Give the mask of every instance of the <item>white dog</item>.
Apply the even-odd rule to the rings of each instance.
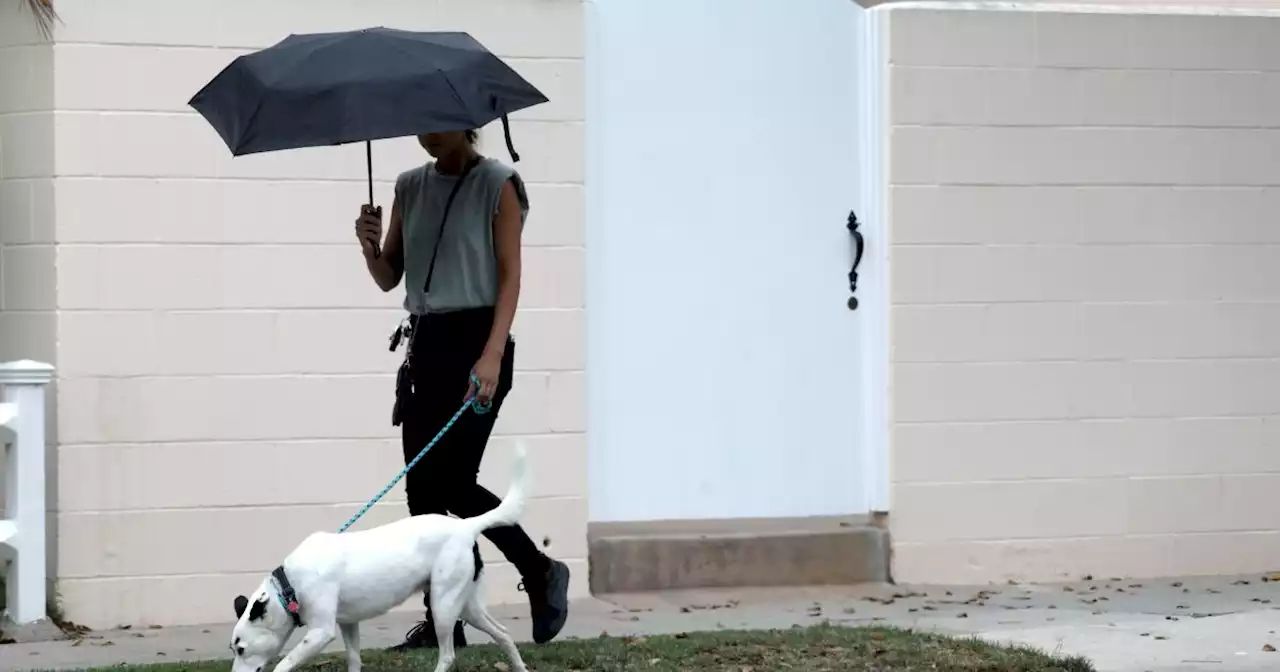
[[[240,595],[234,602],[238,620],[232,636],[233,672],[262,672],[269,661],[279,654],[295,628],[306,628],[303,638],[276,667],[276,672],[290,672],[318,653],[342,632],[349,672],[360,672],[359,622],[381,615],[429,586],[430,607],[437,632],[439,655],[435,672],[447,672],[455,660],[452,631],[459,617],[493,638],[503,648],[514,672],[528,672],[508,631],[486,611],[481,599],[481,567],[477,539],[488,528],[518,523],[525,506],[529,484],[524,445],[517,445],[512,486],[497,509],[474,518],[458,519],[440,515],[415,516],[365,531],[342,533],[315,533],[303,541],[249,598]]]

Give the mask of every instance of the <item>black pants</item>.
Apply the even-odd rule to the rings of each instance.
[[[402,419],[402,446],[406,462],[414,458],[458,410],[466,397],[471,370],[482,354],[492,326],[493,308],[477,308],[417,318],[409,363],[413,392]],[[462,518],[474,517],[495,509],[501,499],[477,483],[478,470],[499,411],[512,386],[515,344],[509,339],[502,359],[499,383],[489,412],[483,415],[468,409],[405,478],[410,515],[450,513]],[[538,576],[546,569],[546,558],[519,525],[493,528],[483,533],[525,577]]]

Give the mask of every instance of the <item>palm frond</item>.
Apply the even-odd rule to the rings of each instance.
[[[47,39],[51,38],[53,33],[54,22],[60,20],[54,7],[52,0],[25,0],[26,7],[31,10],[44,37]]]

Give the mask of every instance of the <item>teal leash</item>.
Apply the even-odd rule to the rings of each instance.
[[[483,402],[474,394],[467,397],[462,405],[432,439],[386,486],[343,525],[339,528],[338,533],[343,533],[358,521],[400,481],[443,437],[468,409],[472,409],[478,414],[484,415],[492,409],[492,402]],[[472,374],[470,380],[478,391],[480,384],[478,378]]]

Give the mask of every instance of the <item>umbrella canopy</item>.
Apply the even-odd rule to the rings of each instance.
[[[296,148],[331,145],[436,132],[469,130],[501,118],[511,159],[518,161],[511,140],[507,115],[549,99],[466,32],[414,32],[378,27],[355,31],[292,35],[264,50],[240,56],[193,96],[189,103],[213,126],[234,155]],[[370,164],[370,204],[372,200],[371,150],[367,147]]]

